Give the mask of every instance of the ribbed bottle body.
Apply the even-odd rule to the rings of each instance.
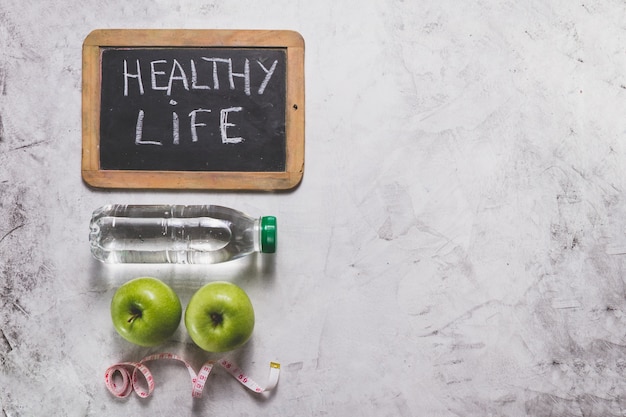
[[[106,263],[167,263],[190,264],[211,264],[233,260],[260,250],[259,231],[259,219],[230,208],[213,205],[117,205],[113,204],[102,207],[94,212],[91,220],[89,237],[92,253],[95,258]]]

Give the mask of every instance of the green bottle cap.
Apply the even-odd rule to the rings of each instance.
[[[265,216],[261,218],[261,253],[275,253],[276,249],[277,231],[277,222],[276,217],[272,216]]]

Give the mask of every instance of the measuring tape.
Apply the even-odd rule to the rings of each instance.
[[[192,386],[192,397],[197,398],[201,397],[204,386],[215,364],[218,364],[243,385],[250,390],[257,393],[270,391],[277,385],[280,371],[280,363],[270,362],[270,370],[267,384],[263,388],[250,378],[235,364],[227,359],[222,359],[218,361],[209,361],[205,363],[197,374],[189,363],[180,356],[169,353],[161,353],[148,356],[137,362],[123,362],[110,366],[105,373],[105,384],[109,391],[118,398],[128,397],[134,391],[140,398],[145,398],[151,395],[155,386],[155,381],[145,362],[167,359],[182,363],[187,369],[191,378]],[[139,381],[142,375],[144,381]]]

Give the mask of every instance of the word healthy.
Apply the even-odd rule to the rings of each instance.
[[[155,92],[161,91],[167,96],[171,96],[174,88],[181,88],[188,92],[192,91],[211,90],[216,91],[226,88],[232,91],[240,89],[247,96],[264,94],[278,64],[278,59],[268,66],[258,59],[251,62],[247,57],[243,62],[243,71],[235,72],[232,58],[201,57],[200,61],[191,58],[187,72],[177,59],[168,60],[164,59],[150,60],[149,65],[149,74],[143,74],[140,59],[136,59],[134,63],[123,59],[123,95],[128,98],[133,91],[142,96],[146,93],[146,88]],[[240,136],[229,136],[229,129],[237,127],[230,117],[234,113],[244,112],[243,106],[231,106],[219,109],[219,116],[216,120],[222,144],[235,144],[243,142],[244,138]],[[192,142],[199,142],[198,128],[208,128],[206,115],[213,113],[211,109],[199,107],[186,114]],[[162,146],[165,140],[156,138],[145,139],[143,134],[146,115],[143,109],[139,108],[135,128],[135,145],[151,145]],[[177,111],[172,111],[172,145],[180,145],[180,117]],[[261,82],[252,87],[252,72],[260,73]],[[171,98],[168,104],[175,106],[179,103]],[[199,74],[203,75],[203,81],[200,81]],[[224,79],[229,86],[224,87]]]

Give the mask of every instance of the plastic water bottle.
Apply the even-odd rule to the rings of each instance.
[[[167,263],[190,264],[211,264],[233,260],[255,252],[274,253],[276,249],[277,227],[276,218],[272,216],[254,218],[234,209],[212,205],[107,205],[94,211],[91,219],[89,239],[93,256],[100,261],[107,263]]]

